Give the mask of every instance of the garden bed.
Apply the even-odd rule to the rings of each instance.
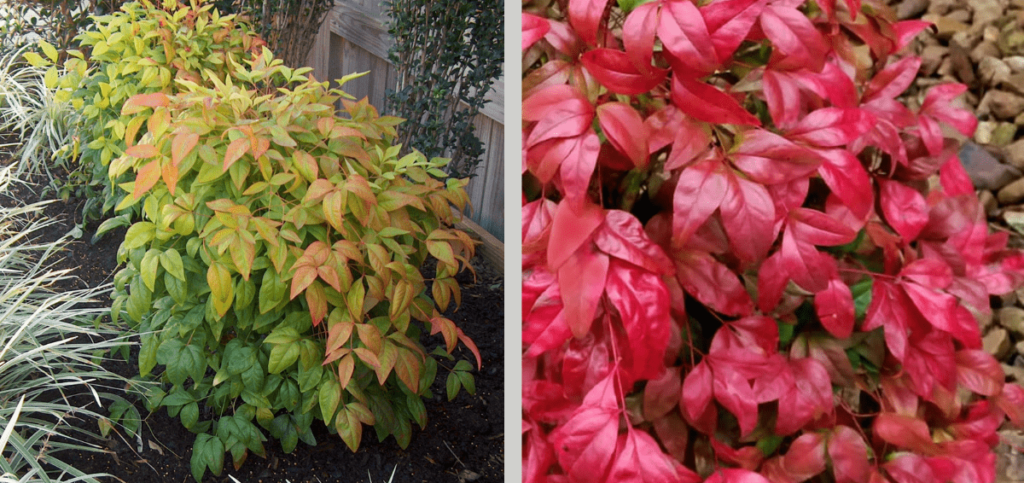
[[[436,482],[503,481],[503,448],[503,280],[500,272],[481,262],[475,263],[477,278],[466,272],[457,277],[462,289],[462,306],[446,314],[476,342],[483,358],[483,370],[474,373],[477,391],[475,397],[463,391],[450,403],[444,395],[447,372],[441,369],[431,389],[435,398],[425,400],[428,422],[425,431],[415,427],[410,445],[403,451],[392,437],[379,444],[372,430],[367,428],[359,453],[352,453],[337,435],[329,435],[322,424],[313,425],[317,446],[300,445],[290,454],[284,454],[277,442],[268,442],[266,459],[251,455],[238,472],[228,462],[221,476],[206,475],[204,482],[333,482],[388,481],[394,471],[393,482]],[[108,473],[121,480],[139,482],[190,482],[190,457],[195,436],[184,428],[177,418],[170,418],[164,409],[150,415],[139,401],[137,405],[144,419],[141,425],[141,440],[126,440],[114,432],[105,440],[94,442],[106,448],[105,453],[65,453],[64,461],[88,473]],[[95,244],[89,243],[97,226],[92,223],[67,244],[65,254],[54,268],[71,269],[77,278],[56,289],[65,290],[98,286],[111,282],[117,268],[116,253],[124,234],[124,228],[107,233]],[[46,206],[42,216],[60,221],[40,232],[40,241],[52,241],[76,231],[76,221],[80,221],[82,199],[56,200]],[[30,182],[13,186],[0,199],[1,206],[25,205],[41,199],[42,185]],[[131,361],[110,361],[103,366],[126,377],[137,373],[137,348],[133,349]],[[95,420],[71,420],[72,424],[96,430]],[[428,349],[442,342],[439,335],[423,340]],[[455,357],[472,357],[461,346]]]

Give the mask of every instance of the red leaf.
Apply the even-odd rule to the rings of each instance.
[[[674,75],[672,84],[671,97],[675,106],[687,114],[699,120],[716,124],[731,124],[761,126],[760,121],[744,109],[735,98],[714,86],[688,77],[684,75]],[[681,0],[677,3],[691,4],[685,0]]]
[[[923,455],[932,455],[938,453],[938,448],[932,440],[928,425],[925,421],[914,417],[890,413],[881,413],[876,418],[872,427],[873,433],[883,440],[904,449],[908,449]]]
[[[643,393],[643,415],[645,420],[654,421],[664,416],[674,409],[680,403],[680,393],[682,384],[681,367],[671,367],[663,371],[661,375],[648,381]]]
[[[735,449],[718,440],[717,438],[710,438],[711,445],[719,465],[723,463],[730,465],[734,465],[747,470],[754,470],[759,467],[764,458],[764,454],[757,446],[743,446]]]
[[[847,226],[823,212],[807,208],[797,208],[790,211],[787,228],[787,232],[791,232],[796,239],[809,244],[823,246],[832,246],[846,244],[856,239],[856,233]]]
[[[832,388],[828,373],[824,366],[813,358],[790,359],[790,368],[793,372],[794,378],[798,383],[794,385],[795,390],[783,394],[779,401],[779,408],[786,408],[785,412],[780,414],[776,423],[776,433],[783,435],[792,433],[800,429],[813,420],[824,415],[833,413]]]
[[[557,427],[550,436],[560,465],[572,481],[604,481],[606,475],[616,449],[620,410],[615,385],[615,376],[614,372],[589,390],[582,405],[565,424]]]
[[[851,291],[848,286],[839,279],[830,280],[826,289],[815,294],[814,305],[822,325],[836,338],[845,339],[852,334],[855,313]]]
[[[820,167],[818,172],[831,190],[858,219],[863,220],[867,218],[874,205],[873,191],[870,177],[861,163],[853,154],[846,150],[839,149],[823,151],[821,156],[825,161]]]
[[[813,111],[806,116],[792,129],[787,132],[787,138],[796,141],[820,147],[833,147],[845,145],[853,141],[870,130],[873,124],[873,116],[860,109],[827,107]]]
[[[524,427],[529,426],[523,448],[523,473],[524,483],[546,483],[549,470],[555,461],[554,450],[544,436],[541,427],[523,420]]]
[[[626,434],[619,436],[620,443],[607,482],[635,482],[640,483],[653,482],[679,482],[700,483],[701,479],[697,474],[681,465],[663,452],[656,441],[647,432],[638,430],[628,427]]]
[[[546,35],[550,29],[550,25],[547,19],[528,13],[522,12],[522,50],[526,50]]]
[[[672,244],[676,247],[684,247],[692,234],[718,209],[719,205],[723,202],[728,190],[728,179],[726,175],[724,166],[719,160],[707,160],[683,169],[675,188],[673,202]]]
[[[953,273],[948,264],[941,260],[932,258],[923,258],[914,261],[906,265],[899,273],[900,276],[913,281],[924,286],[936,289],[944,289],[953,283]]]
[[[1004,411],[1013,424],[1018,425],[1024,423],[1024,388],[1016,384],[1004,384],[1001,394],[994,399],[995,404]]]
[[[805,481],[823,472],[826,468],[824,436],[820,433],[804,433],[792,442],[786,454],[782,460],[782,467],[791,479],[797,481]]]
[[[650,67],[646,73],[638,69],[624,51],[602,48],[588,51],[581,56],[580,60],[584,66],[594,77],[598,82],[612,92],[625,95],[636,95],[646,93],[662,83],[667,75],[667,70]]]
[[[594,107],[585,96],[572,86],[563,84],[552,86],[542,89],[523,101],[523,121],[538,121],[531,131],[524,145],[525,148],[531,148],[544,140],[576,136],[582,134],[590,127],[594,114]]]
[[[474,356],[476,360],[478,370],[482,368],[482,359],[479,350],[473,340],[464,333],[461,328],[456,328],[458,338],[463,344]]]
[[[603,211],[598,205],[586,204],[580,209],[575,209],[567,203],[561,203],[555,208],[554,217],[551,226],[551,241],[548,246],[547,258],[550,269],[557,270],[584,244],[601,224],[604,218]]]
[[[633,359],[633,369],[630,375],[636,379],[652,379],[664,370],[663,360],[669,339],[671,319],[669,312],[670,303],[668,290],[659,276],[613,259],[608,269],[605,289],[611,302],[619,312],[628,337]],[[590,283],[596,283],[598,279],[588,278],[587,274],[577,272],[577,277]]]
[[[687,0],[669,0],[663,3],[657,31],[658,36],[666,49],[690,70],[702,74],[713,72],[718,65],[718,60],[709,34],[702,15],[694,4]]]
[[[700,12],[703,16],[718,58],[719,62],[723,63],[729,60],[736,49],[747,36],[766,4],[768,0],[727,0],[710,3],[701,7]]]
[[[897,483],[919,483],[932,482],[937,480],[931,468],[926,459],[916,454],[908,453],[904,453],[885,464],[884,467],[889,476]]]
[[[956,332],[959,326],[956,320],[955,311],[957,304],[956,298],[948,294],[936,291],[911,282],[904,282],[900,285],[921,314],[926,318],[931,325],[945,332],[950,333]]]
[[[880,199],[882,212],[887,222],[902,238],[905,244],[914,241],[928,222],[928,209],[924,197],[917,191],[901,182],[883,179],[878,179],[880,186]]]
[[[774,241],[773,227],[775,216],[774,204],[767,190],[761,185],[736,176],[731,171],[728,175],[727,192],[720,206],[721,219],[725,230],[729,237],[731,248],[742,261],[755,262],[764,258]]]
[[[797,122],[802,113],[803,96],[797,83],[787,72],[780,72],[773,69],[766,69],[762,77],[763,92],[770,114],[775,125],[783,129],[790,128]]]
[[[588,332],[595,316],[598,304],[603,293],[609,267],[609,257],[585,245],[581,249],[574,252],[565,263],[558,270],[558,276],[562,299],[564,306],[566,322],[575,337],[581,337]]]
[[[741,437],[746,435],[753,431],[757,423],[758,413],[753,390],[748,380],[734,370],[715,371],[713,383],[715,399],[734,415],[738,420],[741,432]]]
[[[859,433],[847,426],[838,425],[834,428],[829,438],[827,446],[829,456],[832,465],[836,483],[864,483],[868,477],[869,464],[866,445]]]
[[[816,292],[826,289],[829,280],[837,274],[837,268],[832,257],[820,252],[812,245],[797,238],[791,230],[786,230],[784,234],[780,254],[780,263],[792,281],[804,289],[811,292]]]
[[[565,158],[561,161],[560,174],[566,202],[576,206],[580,206],[587,203],[587,194],[592,176],[596,166],[600,148],[600,140],[596,133],[589,129],[583,135],[572,138],[572,146]]]
[[[594,241],[599,249],[611,256],[625,261],[656,274],[668,274],[673,272],[672,262],[658,245],[651,241],[640,222],[633,214],[619,210],[608,210],[603,224],[596,233]]]
[[[626,54],[635,67],[641,72],[647,73],[653,71],[652,62],[656,33],[659,21],[659,2],[649,2],[637,6],[633,11],[629,13],[622,27],[622,39]]]
[[[974,188],[973,183],[969,175],[964,168],[958,156],[954,155],[949,158],[940,168],[940,182],[943,189],[947,195],[952,196],[966,195],[973,196],[974,192]],[[925,116],[920,119],[927,119]]]
[[[767,130],[757,129],[743,133],[735,148],[730,152],[729,157],[735,166],[750,176],[752,180],[767,185],[784,183],[805,177],[817,169],[823,160],[811,151]]]
[[[959,383],[977,394],[988,396],[997,396],[1003,392],[1004,380],[1005,376],[1002,368],[996,359],[982,350],[960,350],[955,355],[957,370],[957,379]]]
[[[597,115],[601,129],[611,144],[620,152],[628,157],[638,169],[647,166],[648,152],[648,139],[649,135],[643,120],[635,109],[627,104],[619,102],[610,102],[600,105],[597,109]]]
[[[972,136],[977,126],[977,117],[971,111],[950,106],[951,101],[966,91],[966,85],[950,83],[934,86],[927,93],[919,112],[920,116],[930,116],[935,119],[946,123],[955,128],[966,136]]]
[[[916,76],[921,63],[921,57],[909,56],[887,66],[876,74],[865,89],[862,98],[862,103],[866,103],[876,99],[894,99],[908,88]]]
[[[669,454],[679,461],[684,461],[687,452],[689,428],[685,422],[677,411],[673,411],[662,417],[657,419],[652,422],[656,435],[665,447]],[[677,405],[679,401],[679,392],[677,391],[674,398]]]
[[[897,359],[903,361],[905,357],[907,336],[906,331],[911,316],[908,311],[908,304],[912,304],[902,290],[898,290],[896,285],[877,278],[873,281],[871,302],[866,313],[864,323],[861,330],[868,331],[881,327],[885,327],[885,337],[888,348]]]
[[[773,49],[773,64],[785,68],[799,68],[804,67],[815,72],[821,71],[829,48],[825,39],[806,15],[795,8],[777,5],[769,5],[761,12],[760,23],[765,35],[771,40]],[[780,53],[786,57],[780,62],[774,62],[775,58]]]
[[[555,423],[570,416],[576,408],[575,403],[569,400],[566,396],[562,385],[544,380],[535,380],[533,381],[524,381],[523,394],[523,410],[527,417],[533,420],[544,422]]]
[[[713,378],[712,373],[706,361],[702,361],[695,366],[686,376],[683,383],[680,403],[685,415],[691,420],[696,420],[706,411],[708,406],[711,402],[713,393]]]
[[[223,165],[223,171],[227,172],[231,166],[241,158],[248,150],[250,146],[250,139],[246,137],[243,137],[230,142],[226,150]]]
[[[758,308],[763,313],[771,313],[778,304],[781,297],[789,280],[789,276],[788,272],[785,268],[781,251],[774,253],[765,260],[758,271]]]
[[[717,261],[709,253],[696,251],[684,251],[676,254],[674,259],[677,272],[677,278],[684,289],[708,307],[723,314],[733,316],[745,316],[753,310],[753,304],[744,286],[736,274],[726,266]]]
[[[598,33],[597,31],[606,7],[608,0],[574,0],[569,3],[568,13],[569,15],[569,21],[576,32],[587,44],[592,45],[597,44]]]

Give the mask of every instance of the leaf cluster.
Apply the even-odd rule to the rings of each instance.
[[[897,20],[883,2],[852,0],[753,0],[689,1],[534,0],[523,5],[524,214],[523,219],[524,481],[850,482],[993,481],[997,428],[1006,420],[1024,423],[1024,389],[1006,382],[999,362],[982,350],[978,318],[991,313],[989,296],[1010,292],[1024,283],[1024,254],[1008,248],[1006,233],[989,234],[984,211],[959,160],[953,130],[969,137],[978,121],[953,102],[966,88],[955,83],[907,93],[922,60],[898,54],[927,23]]]
[[[408,120],[399,129],[399,140],[403,145],[419,150],[429,157],[442,156],[452,159],[446,171],[456,178],[472,178],[484,151],[482,143],[476,136],[473,120],[487,101],[485,97],[490,90],[495,79],[503,73],[503,55],[504,11],[502,2],[490,0],[448,2],[437,0],[389,0],[384,2],[389,20],[388,31],[395,41],[388,57],[397,72],[398,86],[387,94],[387,110]]]

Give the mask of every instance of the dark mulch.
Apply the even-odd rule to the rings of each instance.
[[[423,432],[415,425],[411,444],[403,451],[391,437],[379,443],[372,428],[366,427],[359,453],[352,453],[338,437],[328,434],[322,423],[313,423],[317,446],[301,444],[290,454],[283,453],[278,442],[266,442],[267,458],[251,455],[238,471],[231,466],[229,453],[225,458],[225,470],[219,478],[208,473],[203,482],[233,482],[229,475],[241,483],[258,482],[324,483],[337,482],[387,482],[395,468],[393,482],[498,482],[504,480],[503,388],[503,287],[501,273],[476,263],[478,278],[465,273],[458,278],[463,287],[462,304],[458,311],[446,314],[476,342],[483,357],[483,370],[475,373],[477,393],[474,397],[464,391],[450,403],[445,395],[446,370],[440,369],[432,390],[435,398],[425,401],[429,423]],[[95,443],[107,448],[106,453],[62,453],[62,460],[86,472],[109,473],[118,479],[135,483],[191,481],[190,460],[194,436],[164,410],[149,415],[140,402],[138,408],[143,415],[141,452],[138,441],[127,441],[116,435]],[[54,268],[71,269],[77,278],[56,289],[70,289],[92,287],[111,282],[117,268],[116,251],[124,236],[124,229],[106,233],[95,245],[89,242],[98,224],[84,226],[80,238],[71,240]],[[37,234],[39,242],[54,241],[73,231],[81,216],[82,199],[50,202],[42,216],[60,221]],[[0,206],[31,203],[40,199],[41,185],[30,186],[12,186],[6,195],[0,195]],[[104,366],[124,376],[133,374],[137,349],[133,351],[131,362],[111,361]],[[96,432],[96,421],[82,420],[73,422]],[[423,339],[428,349],[443,342],[436,336]],[[460,346],[455,356],[472,360],[472,356]]]

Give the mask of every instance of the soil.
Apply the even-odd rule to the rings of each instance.
[[[481,263],[474,263],[478,277],[465,272],[457,278],[462,286],[462,306],[446,314],[476,342],[483,359],[483,369],[474,373],[477,393],[471,396],[463,389],[453,401],[447,401],[445,386],[446,371],[440,369],[432,389],[434,397],[425,401],[428,419],[425,431],[414,425],[411,443],[402,450],[392,436],[379,443],[372,428],[365,428],[359,452],[352,453],[337,435],[330,435],[322,423],[313,422],[316,447],[300,443],[292,453],[286,455],[275,440],[266,441],[266,459],[252,454],[240,469],[235,470],[226,454],[224,471],[218,478],[208,472],[202,482],[246,483],[255,482],[325,483],[348,482],[499,482],[504,480],[503,281],[501,273]],[[190,459],[195,435],[186,430],[177,418],[170,418],[164,409],[151,414],[137,402],[142,417],[141,441],[126,440],[117,433],[95,443],[106,449],[101,453],[62,452],[61,460],[85,472],[111,474],[103,481],[158,482],[192,482]],[[106,233],[96,244],[90,243],[98,223],[83,226],[79,238],[72,238],[54,268],[71,270],[76,279],[66,281],[55,290],[81,289],[110,283],[117,268],[116,253],[125,233],[124,228]],[[82,199],[56,200],[45,206],[41,216],[59,221],[38,233],[37,241],[50,242],[73,232],[81,218]],[[0,207],[28,204],[41,200],[41,179],[35,178],[24,184],[13,184],[0,198]],[[103,367],[127,377],[137,372],[137,347],[128,361],[109,361]],[[97,433],[95,420],[75,420],[70,423]],[[439,335],[423,338],[428,350],[444,342]],[[473,360],[471,353],[460,346],[455,357]]]

